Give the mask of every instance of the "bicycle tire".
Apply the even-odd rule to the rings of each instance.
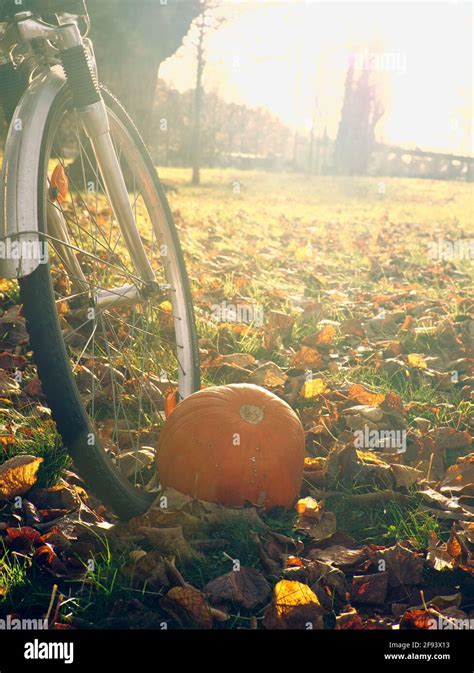
[[[78,472],[90,489],[122,519],[128,519],[146,511],[157,494],[140,491],[119,472],[103,449],[95,433],[75,381],[64,342],[56,306],[49,262],[39,265],[33,273],[19,280],[21,299],[34,360],[43,389],[59,432]],[[192,377],[194,390],[199,390],[200,384],[198,345],[191,291],[179,239],[170,208],[153,162],[137,129],[120,103],[104,86],[100,87],[106,104],[126,127],[149,170],[158,196],[166,214],[166,223],[174,245],[186,299],[186,308],[191,333],[193,370]],[[46,192],[44,188],[48,159],[48,135],[54,132],[54,125],[58,112],[70,95],[67,85],[60,90],[51,108],[44,134],[38,179],[38,226],[40,232],[45,232]],[[94,444],[89,441],[94,434]]]

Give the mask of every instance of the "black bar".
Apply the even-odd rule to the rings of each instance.
[[[121,670],[161,670],[164,666],[179,670],[189,654],[195,666],[212,664],[222,670],[226,670],[229,664],[240,664],[250,670],[258,664],[268,670],[326,670],[335,671],[346,665],[348,671],[359,666],[366,670],[414,671],[424,667],[433,671],[472,671],[473,631],[390,631],[386,630],[314,631],[214,630],[98,631],[60,630],[56,631],[0,631],[0,669],[2,673],[27,673],[29,669],[56,670],[109,671],[112,663],[119,662]],[[25,652],[38,654],[47,648],[40,643],[54,643],[73,644],[73,661],[67,664],[62,660],[25,660]],[[70,647],[62,652],[71,655]]]

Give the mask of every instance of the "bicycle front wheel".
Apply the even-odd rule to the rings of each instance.
[[[154,166],[140,136],[124,109],[105,88],[101,89],[108,112],[112,138],[126,183],[140,238],[157,281],[151,285],[139,277],[133,263],[133,250],[129,250],[105,191],[95,156],[73,109],[67,85],[59,93],[50,112],[43,141],[38,182],[39,229],[48,247],[48,261],[19,282],[25,317],[40,380],[59,431],[75,465],[90,488],[123,519],[144,512],[158,492],[153,452],[163,420],[166,396],[173,393],[182,398],[199,389],[198,349],[191,294],[183,257],[172,215]]]

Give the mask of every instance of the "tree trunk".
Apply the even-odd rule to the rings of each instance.
[[[195,17],[199,14],[200,8],[199,0],[188,0],[184,2],[169,2],[162,4],[160,0],[135,0],[121,3],[116,0],[89,0],[88,5],[91,21],[91,34],[97,58],[100,78],[122,102],[145,137],[149,124],[149,116],[152,112],[159,66],[161,62],[173,54],[181,46],[182,41]]]
[[[197,48],[197,64],[196,81],[194,101],[193,126],[192,149],[192,185],[200,185],[201,144],[201,120],[202,98],[203,91],[202,88],[202,79],[204,67],[204,45],[203,47],[205,28],[204,17],[202,17],[199,29],[199,38]]]
[[[88,8],[91,19],[91,35],[98,64],[99,78],[120,100],[131,116],[146,141],[151,139],[148,131],[155,126],[149,123],[155,96],[159,66],[162,61],[170,56],[178,49],[192,22],[200,10],[199,0],[188,0],[182,3],[169,2],[163,5],[159,0],[134,0],[133,2],[119,3],[115,0],[88,0]],[[79,185],[83,183],[82,165],[77,159],[68,170],[71,179]],[[86,181],[95,180],[92,170],[86,168]]]

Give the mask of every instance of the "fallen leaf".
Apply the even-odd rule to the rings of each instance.
[[[428,433],[433,436],[437,449],[452,450],[468,448],[472,445],[473,438],[468,431],[460,431],[453,428],[439,428]]]
[[[440,488],[442,492],[451,492],[456,494],[468,486],[474,485],[474,453],[472,453],[467,456],[459,458],[455,464],[449,467],[443,480]]]
[[[178,403],[178,391],[174,389],[170,389],[165,394],[165,417],[168,418],[176,407]]]
[[[310,497],[299,499],[295,507],[298,514],[301,516],[309,517],[310,518],[320,520],[322,512],[320,503],[317,502],[314,498]]]
[[[328,389],[324,380],[319,378],[316,378],[308,381],[305,381],[301,390],[301,394],[303,398],[307,399],[311,399],[317,397],[322,394],[328,391]]]
[[[299,351],[296,352],[291,359],[291,364],[293,367],[312,368],[319,368],[323,365],[323,361],[321,356],[318,351],[310,347],[306,346],[302,346]]]
[[[383,393],[379,393],[373,392],[367,389],[363,385],[353,383],[350,387],[348,393],[349,399],[355,400],[360,404],[364,405],[377,406],[381,404],[385,400],[385,396]]]
[[[340,326],[341,333],[344,334],[356,336],[360,338],[365,338],[365,331],[360,320],[354,318],[343,321]]]
[[[322,628],[321,618],[323,610],[316,595],[307,585],[297,581],[287,580],[281,580],[275,585],[273,593],[273,603],[266,609],[264,617],[264,624],[266,628],[285,629],[295,629],[308,628],[309,623],[314,628]]]
[[[36,488],[31,491],[29,495],[29,500],[39,509],[67,510],[71,511],[79,507],[82,502],[75,488],[73,488],[63,485],[57,485],[49,488]]]
[[[355,567],[360,566],[360,564],[367,560],[368,556],[367,552],[365,548],[357,549],[350,549],[346,548],[341,545],[333,545],[325,549],[312,549],[308,554],[308,558],[314,559],[333,564],[335,566],[347,571]]]
[[[269,362],[260,366],[251,373],[248,378],[249,382],[267,388],[274,388],[285,383],[287,377],[276,363]]]
[[[162,529],[142,526],[138,528],[138,533],[142,533],[147,539],[149,543],[164,555],[177,556],[182,562],[194,560],[200,556],[198,552],[192,548],[190,544],[185,538],[181,527],[166,528]]]
[[[169,589],[170,583],[167,571],[167,567],[162,555],[156,551],[146,552],[143,550],[137,550],[130,553],[130,561],[121,567],[121,574],[131,580],[134,586],[142,586],[146,585],[155,590]]]
[[[300,516],[295,525],[295,530],[303,531],[311,538],[313,542],[319,542],[328,538],[337,530],[337,522],[335,513],[331,511],[324,511],[319,519],[304,515]]]
[[[173,587],[159,602],[161,608],[184,626],[208,629],[212,628],[212,616],[210,607],[203,593],[190,586],[183,587]]]
[[[319,331],[313,334],[311,334],[303,338],[301,342],[303,345],[308,346],[315,347],[319,345],[327,345],[333,342],[334,337],[337,333],[336,329],[333,325],[327,324]]]
[[[204,591],[212,605],[220,606],[229,604],[230,606],[247,609],[252,609],[261,604],[267,601],[271,593],[271,588],[264,575],[254,568],[241,567],[239,570],[229,572],[213,580],[207,584]]]
[[[19,394],[20,390],[19,384],[8,372],[3,369],[0,369],[0,397],[10,397]]]
[[[391,465],[391,471],[394,476],[395,480],[395,484],[396,488],[408,488],[414,484],[423,477],[423,473],[421,471],[414,468],[406,465],[398,464],[395,463]]]
[[[434,610],[422,610],[410,609],[405,612],[400,622],[400,629],[419,630],[431,629],[433,624],[433,620],[438,620],[439,613]]]
[[[450,536],[447,542],[446,550],[450,557],[456,560],[461,558],[462,552],[462,548],[455,531],[455,524],[453,523],[451,527]]]
[[[412,354],[408,354],[407,359],[409,365],[413,367],[418,368],[426,369],[427,365],[423,355],[414,353],[410,353]]]
[[[378,561],[383,560],[384,566],[387,572],[388,582],[389,586],[393,587],[417,585],[422,583],[423,565],[423,556],[406,548],[399,544],[394,545],[394,546],[379,550],[374,553],[374,558]]]
[[[23,454],[12,457],[0,466],[0,497],[7,500],[19,495],[23,495],[35,485],[37,480],[37,473],[40,465],[43,461],[43,458]]]
[[[364,628],[362,620],[356,609],[352,608],[350,611],[342,613],[336,617],[336,623],[335,630],[363,630]]]
[[[388,586],[388,572],[378,572],[368,575],[354,576],[352,580],[351,596],[353,604],[378,605],[384,604]]]

